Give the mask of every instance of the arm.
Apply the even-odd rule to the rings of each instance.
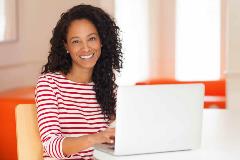
[[[70,155],[72,154],[88,148],[93,146],[97,144],[104,143],[113,143],[113,140],[111,139],[114,135],[115,133],[115,129],[113,128],[109,128],[101,132],[95,134],[82,136],[80,137],[68,137],[64,139],[63,144],[63,151],[65,155]]]
[[[51,86],[51,80],[50,80],[44,76],[41,76],[38,81],[35,93],[35,97],[37,109],[38,126],[39,128],[40,136],[43,146],[43,147],[47,153],[50,157],[58,159],[62,159],[66,158],[63,153],[62,150],[62,144],[65,137],[62,136],[60,129],[59,121],[58,116],[58,105],[56,97],[54,92]]]

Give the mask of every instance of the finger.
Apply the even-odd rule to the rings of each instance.
[[[110,139],[115,140],[115,136],[110,136]]]
[[[114,143],[114,140],[110,139],[112,140],[108,141],[112,144]]]
[[[114,144],[114,140],[110,139],[108,139],[107,143],[110,144]]]

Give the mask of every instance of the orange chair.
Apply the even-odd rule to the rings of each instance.
[[[154,80],[150,80],[138,82],[137,81],[136,85],[145,85],[164,84],[178,84],[197,83],[203,83],[205,86],[205,95],[204,104],[204,108],[209,108],[216,107],[222,109],[224,109],[226,106],[226,81],[224,80],[206,81],[180,81],[169,79],[152,79]]]
[[[12,160],[16,160],[17,158],[17,146],[16,133],[15,112],[15,108],[17,104],[33,104],[35,103],[34,96],[34,87],[24,87],[22,88],[14,89],[7,91],[1,92],[0,95],[0,124],[1,128],[0,139],[1,144],[0,147],[0,159],[2,160],[6,159]]]

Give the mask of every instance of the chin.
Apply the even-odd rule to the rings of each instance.
[[[92,64],[87,64],[81,65],[82,68],[87,69],[93,69],[96,63]]]

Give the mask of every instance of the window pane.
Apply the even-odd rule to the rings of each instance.
[[[130,0],[132,1],[126,0],[115,0],[115,12],[117,24],[119,25],[121,31],[121,36],[123,41],[122,45],[123,45],[124,58],[123,65],[123,69],[121,75],[118,79],[118,84],[123,85],[130,85],[134,84],[139,81],[142,81],[143,79],[147,79],[149,71],[149,40],[148,17],[148,0]]]
[[[4,40],[5,26],[5,12],[4,5],[5,7],[4,1],[5,0],[0,0],[0,41]]]
[[[181,80],[212,80],[221,78],[220,77],[220,25],[221,11],[220,0],[177,0],[176,3],[176,58],[175,73],[176,79]]]

